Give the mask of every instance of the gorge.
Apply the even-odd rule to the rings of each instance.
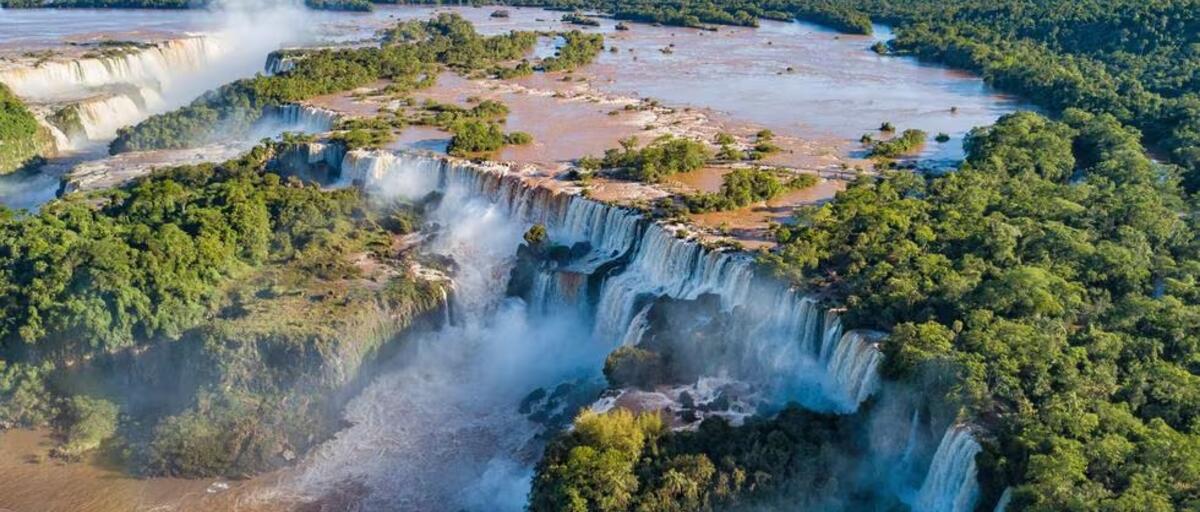
[[[717,354],[709,347],[677,347],[678,352],[703,360],[704,375],[744,381],[766,397],[760,405],[771,411],[793,400],[811,409],[862,415],[865,422],[879,424],[878,432],[862,432],[863,444],[880,448],[863,465],[892,468],[887,474],[859,477],[891,479],[883,487],[924,510],[972,511],[979,497],[973,458],[979,448],[965,427],[923,415],[921,402],[859,405],[873,397],[900,402],[900,392],[881,391],[877,367],[881,355],[872,342],[880,334],[842,329],[837,313],[758,270],[752,259],[735,253],[709,249],[636,212],[586,199],[569,190],[557,190],[512,167],[403,153],[351,151],[321,146],[302,162],[288,158],[285,172],[321,176],[329,183],[353,183],[373,193],[418,199],[436,191],[443,206],[431,218],[442,227],[428,249],[452,258],[462,272],[455,280],[453,324],[418,339],[415,360],[376,383],[348,407],[348,418],[355,424],[303,464],[292,491],[312,498],[352,481],[367,484],[369,507],[477,506],[472,496],[515,496],[511,502],[489,504],[496,509],[521,510],[532,469],[527,456],[536,438],[515,405],[527,393],[582,380],[595,388],[601,360],[624,340],[636,345],[641,337],[636,319],[663,299],[692,300],[711,295],[719,304],[713,313],[732,317]],[[574,247],[570,264],[538,269],[528,301],[505,297],[495,277],[509,274],[522,232],[532,225],[545,225],[554,243]],[[493,443],[468,444],[440,455],[425,453],[427,447],[448,443],[457,434]],[[432,488],[394,485],[401,481],[443,482]],[[443,381],[442,373],[461,375],[462,382]],[[909,438],[889,439],[897,432],[912,433]],[[436,408],[459,411],[444,417]],[[323,164],[319,168],[299,168],[310,162]],[[392,436],[406,431],[404,441]]]
[[[959,0],[947,15],[927,0],[898,4],[868,0],[536,1],[514,6],[375,5],[363,2],[216,2],[202,10],[72,9],[0,2],[0,178],[0,474],[0,509],[19,511],[392,511],[849,511],[1188,510],[1200,503],[1200,220],[1188,157],[1192,83],[1161,58],[1194,42],[1178,7],[1088,0],[1089,12],[1148,42],[1139,50],[1085,44],[1086,19],[1030,1]],[[1097,77],[1085,88],[1069,77]]]

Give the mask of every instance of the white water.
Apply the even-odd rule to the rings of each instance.
[[[981,449],[968,428],[956,425],[947,430],[938,448],[924,482],[912,507],[915,512],[972,512],[980,495],[975,458]]]
[[[45,62],[35,67],[21,67],[0,71],[0,82],[4,82],[19,96],[33,100],[51,100],[75,94],[82,89],[93,89],[115,85],[133,85],[163,90],[183,75],[197,71],[214,62],[228,51],[221,43],[210,37],[190,37],[160,43],[150,48],[132,51],[116,56]]]
[[[213,3],[214,10],[170,13],[147,12],[24,10],[12,19],[0,19],[0,42],[35,40],[42,44],[58,44],[58,38],[68,34],[100,37],[93,32],[125,34],[120,30],[148,28],[149,18],[163,23],[161,33],[169,40],[117,56],[52,60],[35,66],[31,63],[0,66],[0,81],[8,85],[36,111],[55,138],[58,153],[37,176],[6,176],[0,179],[0,204],[16,208],[35,208],[55,196],[60,175],[77,164],[106,159],[105,143],[115,137],[118,129],[193,101],[198,95],[226,83],[261,72],[265,56],[284,46],[303,46],[319,41],[328,27],[317,22],[326,16],[304,9],[301,2],[288,0],[232,0]],[[285,131],[325,132],[333,119],[310,112],[298,112],[291,122],[269,123],[274,116],[268,116],[257,131],[242,140],[247,143]],[[43,119],[61,108],[76,108],[82,125],[68,129],[77,133],[64,133]]]
[[[522,300],[504,297],[504,285],[527,223],[513,217],[508,208],[456,183],[444,183],[434,171],[431,179],[415,179],[401,187],[386,188],[385,182],[369,182],[377,195],[385,192],[414,200],[438,189],[446,195],[431,220],[445,227],[426,250],[453,256],[458,265],[453,298],[456,324],[416,338],[399,358],[401,367],[381,377],[347,407],[346,419],[355,424],[316,451],[305,464],[301,475],[278,491],[282,495],[318,496],[351,480],[366,485],[372,492],[363,507],[370,510],[522,510],[538,450],[534,437],[541,428],[518,413],[517,404],[531,390],[555,385],[578,376],[596,377],[608,347],[587,343],[581,320],[569,310],[531,316]],[[388,155],[376,160],[354,152],[346,157],[348,173],[361,179],[377,176],[388,167],[413,179],[432,167]]]
[[[328,132],[333,128],[340,116],[334,111],[304,105],[291,104],[278,107],[270,107],[265,110],[262,117],[254,126],[248,139],[255,140],[266,137],[272,137],[283,132],[318,134]]]
[[[781,401],[796,400],[814,409],[850,412],[879,388],[877,369],[882,357],[874,341],[879,334],[862,331],[843,332],[836,313],[827,312],[815,301],[774,281],[756,277],[752,261],[742,254],[707,251],[697,243],[678,240],[667,228],[651,223],[638,243],[638,249],[628,270],[604,282],[596,312],[595,336],[600,339],[620,341],[640,339],[643,327],[635,318],[649,297],[661,296],[689,300],[705,294],[717,294],[725,311],[737,311],[740,360],[724,362],[724,370],[764,381],[777,391]]]
[[[105,142],[114,138],[119,128],[137,123],[150,115],[167,109],[171,105],[163,96],[171,93],[175,103],[180,103],[198,93],[195,78],[206,68],[220,61],[228,52],[214,37],[196,36],[167,41],[143,49],[131,50],[120,55],[66,60],[53,60],[32,66],[13,66],[0,70],[0,80],[27,103],[45,105],[39,110],[76,109],[81,127],[58,127],[44,123],[55,135],[56,146],[59,151],[80,149],[92,143]]]
[[[161,109],[165,102],[156,88],[140,87],[135,94],[122,94],[85,100],[77,104],[77,107],[85,141],[71,140],[72,146],[77,147],[86,142],[100,142],[114,139],[119,128],[135,124],[144,118],[146,112]]]
[[[353,151],[343,156],[339,183],[359,185],[373,194],[417,199],[437,190],[445,195],[431,219],[443,228],[428,250],[453,256],[458,266],[454,298],[456,324],[413,340],[400,368],[381,377],[347,407],[346,417],[354,425],[315,452],[303,466],[301,475],[278,492],[312,499],[349,482],[363,483],[370,490],[365,509],[521,510],[541,443],[532,437],[542,428],[516,413],[516,405],[527,392],[581,376],[596,377],[605,355],[620,343],[637,344],[647,329],[647,295],[686,299],[717,293],[722,308],[734,312],[741,341],[719,370],[773,392],[770,401],[796,400],[823,410],[853,411],[879,388],[877,333],[843,330],[837,312],[824,310],[816,301],[757,274],[751,261],[741,255],[709,251],[627,211],[575,196],[525,184],[510,167],[497,164],[469,164],[403,153]],[[980,449],[966,428],[951,428],[934,456],[920,489],[899,490],[917,502],[916,510],[957,512],[970,510],[979,494],[973,457]],[[560,272],[545,273],[534,290],[535,303],[529,308],[521,299],[505,298],[506,281],[523,232],[534,222],[546,225],[555,243],[590,242],[592,253]],[[596,304],[580,306],[587,295],[576,277],[625,257],[629,263],[602,281]],[[919,414],[901,426],[909,435],[906,460],[920,443]],[[300,156],[309,161],[327,161],[343,155],[316,150]]]
[[[277,52],[273,52],[268,56],[267,61],[264,67],[264,73],[267,75],[277,75],[289,71],[295,67],[297,60],[293,57],[284,56]]]
[[[1002,493],[994,509],[993,508],[994,512],[1005,512],[1012,498],[1012,493],[1013,489],[1011,487],[1007,487]]]

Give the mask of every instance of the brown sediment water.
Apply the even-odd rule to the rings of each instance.
[[[625,137],[636,134],[645,141],[660,133],[673,133],[708,137],[725,130],[747,141],[759,127],[772,128],[783,151],[762,162],[813,171],[857,165],[858,137],[888,120],[901,129],[914,128],[951,134],[953,142],[927,146],[924,157],[953,159],[961,155],[959,144],[962,134],[1020,106],[1014,99],[998,94],[968,74],[919,64],[909,58],[879,57],[867,49],[874,38],[838,35],[808,24],[767,22],[759,29],[722,27],[716,32],[635,24],[630,32],[614,33],[612,20],[602,20],[600,30],[619,51],[602,53],[597,63],[572,74],[588,81],[562,81],[563,74],[538,75],[510,82],[477,81],[446,75],[436,88],[414,95],[464,104],[469,96],[497,99],[510,107],[506,130],[531,132],[534,144],[504,149],[495,158],[559,168],[569,159],[601,153]],[[289,469],[243,481],[135,478],[95,461],[68,464],[45,457],[51,442],[45,431],[12,430],[0,434],[0,510],[44,511],[281,510],[348,510],[367,492],[352,482],[320,502],[301,505],[275,492],[277,481],[300,470]],[[691,222],[717,232],[725,231],[751,249],[770,245],[767,229],[771,223],[787,222],[796,206],[823,202],[845,187],[843,180],[823,179],[818,185],[738,210],[692,215]],[[44,36],[51,39],[90,33],[117,33],[102,25],[110,21],[158,35],[186,29],[181,21],[152,22],[158,14],[129,11],[43,11],[21,16],[33,26],[58,27]],[[715,167],[671,177],[665,188],[599,178],[588,189],[592,197],[605,201],[634,202],[667,196],[669,190],[716,191],[727,168]],[[491,9],[455,8],[488,34],[514,30],[555,30],[570,28],[557,21],[561,12],[511,8],[511,19],[490,19]],[[350,38],[367,34],[401,19],[425,18],[436,10],[422,7],[381,7],[369,15],[322,13],[326,23]],[[433,127],[408,127],[392,147],[443,151],[449,135]],[[337,95],[312,101],[353,114],[372,115],[380,106],[355,100],[353,95]],[[678,111],[672,114],[619,110],[631,101],[620,97],[655,98]],[[414,450],[437,458],[455,450],[436,443],[455,439],[432,430],[430,447]],[[0,46],[36,45],[45,42],[27,27],[24,33],[33,39],[0,41]],[[549,171],[541,178],[547,186],[559,186]],[[658,51],[673,44],[672,54]]]
[[[942,131],[953,137],[949,143],[928,145],[921,157],[940,160],[961,158],[961,137],[973,127],[991,124],[998,117],[1014,110],[1032,108],[1014,97],[1000,93],[970,73],[922,63],[913,58],[878,55],[869,49],[874,42],[892,38],[890,28],[877,24],[875,36],[844,35],[811,23],[762,21],[759,28],[721,26],[715,31],[632,23],[630,31],[615,31],[616,20],[598,18],[601,27],[587,28],[560,23],[562,13],[536,9],[510,8],[510,18],[490,18],[491,9],[458,7],[437,10],[457,12],[473,22],[481,33],[493,34],[516,30],[580,30],[605,34],[607,47],[617,47],[617,52],[604,51],[593,64],[575,73],[588,78],[602,91],[662,100],[666,105],[710,108],[740,122],[759,124],[782,134],[808,139],[834,139],[846,152],[861,150],[856,142],[862,134],[873,131],[886,120],[901,129],[919,128],[933,136]],[[409,6],[380,7],[370,18],[380,27],[393,20],[425,18],[435,10]]]
[[[443,73],[434,87],[413,93],[411,97],[418,103],[428,100],[470,108],[471,101],[492,100],[504,103],[510,109],[504,127],[507,132],[522,131],[533,135],[532,145],[508,146],[490,155],[488,159],[537,165],[560,171],[580,157],[601,155],[627,137],[637,137],[643,145],[666,134],[710,141],[720,132],[734,134],[748,149],[761,126],[741,122],[708,109],[647,106],[635,97],[605,93],[584,82],[563,82],[561,74],[537,75],[513,81],[467,79],[452,73]],[[869,168],[869,163],[846,155],[844,149],[831,139],[805,139],[779,134],[773,141],[781,150],[758,163],[813,170],[833,170],[855,166]],[[369,96],[368,90],[380,90],[387,85],[380,83],[361,90],[319,97],[304,103],[350,116],[365,117],[374,115],[393,101],[389,98]],[[387,148],[392,149],[444,152],[452,134],[434,127],[410,126],[403,129]]]
[[[790,191],[768,201],[758,202],[745,207],[727,211],[701,213],[689,215],[690,223],[714,233],[707,238],[727,237],[739,241],[746,249],[756,249],[773,245],[768,231],[771,225],[789,222],[795,209],[802,206],[819,204],[833,199],[837,192],[844,190],[847,183],[844,179],[820,178],[816,184],[807,188]],[[733,169],[718,167],[707,167],[692,172],[676,174],[666,178],[665,186],[683,193],[706,192],[711,193],[720,191],[724,176]]]
[[[12,429],[0,433],[0,507],[1,511],[24,512],[139,512],[164,511],[197,512],[219,510],[224,511],[269,512],[285,509],[253,499],[251,491],[271,481],[272,474],[245,481],[233,481],[222,479],[135,478],[94,458],[79,462],[65,462],[47,455],[54,444],[47,430]]]
[[[841,180],[823,179],[814,186],[789,192],[769,201],[756,203],[746,207],[728,211],[693,214],[688,217],[693,224],[720,233],[741,243],[744,248],[752,250],[774,246],[774,242],[769,235],[769,229],[772,224],[781,224],[789,222],[796,208],[805,205],[819,204],[829,200],[838,192],[845,189],[846,182]]]
[[[845,143],[850,149],[861,134],[873,131],[885,120],[901,128],[919,128],[933,136],[942,131],[952,136],[952,142],[930,146],[921,156],[934,159],[961,158],[961,137],[972,127],[991,124],[997,117],[1022,106],[1015,98],[998,93],[970,74],[918,63],[915,59],[877,55],[867,48],[876,40],[891,37],[886,27],[877,27],[877,37],[843,35],[808,23],[763,22],[760,28],[721,27],[717,33],[680,28],[635,26],[632,31],[609,34],[609,44],[620,49],[616,53],[605,52],[588,71],[602,89],[657,98],[671,104],[711,107],[742,121],[761,124],[779,132],[806,138],[832,137]],[[672,46],[672,54],[658,51]]]
[[[700,192],[718,192],[723,182],[724,175],[731,171],[727,168],[715,167],[709,166],[694,171],[672,175],[667,178],[667,184],[677,184],[692,190]]]
[[[620,139],[643,132],[644,125],[651,117],[642,112],[621,110],[627,101],[586,96],[570,97],[555,97],[554,90],[515,88],[505,82],[468,80],[453,74],[442,74],[437,87],[413,95],[419,100],[429,99],[466,106],[468,98],[488,99],[502,102],[510,108],[504,130],[527,132],[533,136],[533,143],[525,146],[507,146],[492,156],[498,160],[542,165],[555,168],[585,155],[599,155],[609,148],[616,147]]]
[[[948,162],[962,157],[961,139],[971,128],[990,124],[1003,114],[1032,107],[1009,95],[1001,94],[970,73],[924,64],[912,58],[878,55],[869,49],[875,41],[890,39],[891,33],[887,26],[876,26],[876,36],[843,35],[810,23],[763,21],[759,28],[721,26],[717,31],[636,24],[628,31],[615,31],[616,20],[598,18],[601,27],[587,28],[560,23],[561,12],[511,7],[509,18],[491,18],[488,8],[383,6],[374,13],[357,18],[364,34],[400,20],[425,18],[436,12],[456,12],[473,22],[481,33],[493,34],[516,30],[582,30],[605,34],[607,47],[619,50],[602,52],[595,63],[573,73],[599,92],[661,100],[665,106],[703,108],[714,122],[772,128],[777,134],[820,146],[818,150],[793,152],[805,158],[832,152],[843,157],[862,157],[864,150],[857,140],[865,133],[877,134],[877,128],[886,120],[901,129],[922,128],[931,138],[942,131],[951,137],[950,142],[927,144],[920,157]],[[565,90],[578,84],[560,81],[561,73],[520,78],[514,82],[538,90]],[[545,54],[552,50],[544,39],[536,53]]]

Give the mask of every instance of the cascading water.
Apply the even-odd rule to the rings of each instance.
[[[78,146],[82,143],[110,140],[115,137],[119,128],[135,124],[143,118],[146,112],[160,108],[165,102],[156,90],[149,87],[139,87],[136,91],[105,96],[84,100],[69,108],[75,108],[78,114],[80,134],[86,140],[80,141],[75,139],[71,141],[73,146]]]
[[[729,362],[739,373],[772,379],[774,385],[810,405],[841,411],[852,411],[880,387],[877,369],[882,357],[875,343],[880,334],[862,331],[843,332],[837,313],[824,311],[817,302],[773,280],[757,277],[752,259],[737,253],[709,251],[697,243],[678,239],[668,228],[644,221],[638,213],[573,195],[528,185],[506,165],[458,164],[451,160],[408,153],[353,151],[345,156],[336,182],[341,186],[356,184],[377,194],[416,197],[434,190],[465,190],[470,196],[488,199],[517,221],[545,224],[556,243],[590,243],[590,253],[566,268],[537,276],[533,293],[538,309],[558,305],[578,306],[587,297],[585,276],[609,262],[628,256],[629,265],[601,283],[593,314],[593,338],[614,347],[624,340],[638,339],[644,326],[634,321],[650,296],[690,300],[705,294],[715,294],[726,311],[738,310],[742,360]]]
[[[1013,489],[1011,487],[1007,487],[1002,493],[993,511],[996,512],[1005,512],[1012,498],[1012,493]]]
[[[646,306],[634,316],[629,328],[626,332],[622,339],[621,346],[635,346],[640,344],[650,327],[648,316],[651,310],[651,306]]]
[[[277,107],[270,107],[264,110],[263,116],[255,125],[252,130],[255,135],[251,138],[270,137],[282,132],[317,133],[328,132],[333,128],[340,116],[335,112],[310,106],[294,104],[289,104]]]
[[[296,64],[296,58],[277,51],[269,54],[264,68],[265,75],[275,75],[287,72],[294,68]]]
[[[715,295],[722,310],[733,317],[731,360],[721,362],[734,378],[749,379],[779,394],[779,400],[795,400],[822,409],[850,413],[880,388],[878,333],[843,329],[837,312],[824,309],[817,301],[757,272],[753,260],[741,254],[708,250],[633,212],[532,183],[524,173],[502,164],[473,164],[418,154],[358,150],[345,153],[338,168],[329,170],[324,180],[338,185],[357,185],[373,194],[417,199],[435,191],[444,195],[432,219],[443,228],[430,250],[453,256],[463,274],[455,277],[456,326],[417,341],[413,364],[381,379],[347,410],[354,426],[320,451],[308,468],[301,487],[325,488],[345,480],[368,481],[382,504],[476,509],[470,496],[509,495],[522,497],[487,509],[520,509],[537,449],[529,434],[537,429],[508,410],[523,391],[560,382],[574,372],[595,375],[605,355],[619,344],[638,344],[649,328],[648,317],[654,298],[691,299]],[[966,511],[978,498],[973,458],[980,448],[966,428],[953,428],[942,441],[915,500],[920,511]],[[503,298],[504,284],[521,234],[531,223],[545,224],[555,244],[587,243],[588,254],[537,275],[528,312],[523,301]],[[341,155],[333,145],[300,156],[311,162],[328,162]],[[918,438],[920,415],[913,412],[910,436]],[[598,277],[598,289],[589,289],[588,276]]]
[[[453,305],[454,323],[426,333],[415,334],[397,360],[400,366],[380,377],[346,408],[346,419],[353,424],[311,455],[297,478],[278,489],[279,494],[320,495],[353,480],[371,489],[363,507],[374,510],[521,510],[538,450],[538,428],[516,406],[530,390],[581,378],[597,379],[607,347],[562,341],[586,338],[587,331],[573,309],[550,311],[543,315],[528,311],[522,300],[506,297],[504,283],[527,223],[512,216],[510,205],[478,193],[478,182],[462,181],[434,161],[405,156],[357,151],[345,155],[339,179],[360,184],[378,198],[420,199],[437,190],[443,195],[440,206],[428,214],[430,221],[441,227],[425,250],[452,257],[455,262]],[[303,156],[319,161],[329,157],[311,154]]]
[[[9,86],[19,97],[36,99],[51,99],[75,93],[82,89],[92,89],[115,85],[128,84],[150,87],[159,90],[183,73],[198,70],[220,57],[225,50],[215,39],[208,37],[191,37],[159,43],[148,48],[125,52],[119,55],[79,59],[67,61],[49,61],[33,67],[21,67],[0,71],[0,81]]]
[[[963,426],[955,425],[948,429],[937,449],[925,480],[921,487],[913,504],[914,512],[973,512],[980,493],[975,457],[982,449],[969,430]]]

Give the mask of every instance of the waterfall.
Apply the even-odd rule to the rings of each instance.
[[[649,318],[648,319],[651,308],[648,304],[634,317],[622,339],[621,346],[635,346],[639,345],[650,327]]]
[[[552,270],[540,272],[534,277],[534,283],[532,291],[531,307],[536,311],[544,314],[562,310],[567,307],[581,309],[587,302],[581,299],[587,295],[587,275],[577,272]]]
[[[910,424],[908,435],[905,443],[905,447],[900,460],[900,467],[909,469],[914,461],[920,439],[920,408],[914,408]]]
[[[85,100],[70,107],[77,110],[81,133],[71,135],[86,137],[86,141],[107,141],[115,137],[119,128],[135,124],[143,118],[147,110],[157,108],[163,104],[163,100],[156,90],[146,87],[141,87],[126,94],[118,94]],[[72,144],[78,146],[80,141],[72,139]],[[61,127],[69,131],[71,127]]]
[[[268,75],[276,75],[290,71],[296,66],[296,57],[286,55],[280,51],[276,51],[270,53],[264,66],[264,73]]]
[[[281,106],[265,108],[262,116],[252,130],[253,138],[272,137],[282,132],[317,133],[329,132],[334,127],[340,116],[335,112],[310,106],[295,104],[289,104]]]
[[[356,186],[373,193],[419,200],[434,191],[443,195],[438,212],[489,218],[498,212],[505,216],[509,240],[519,238],[518,231],[536,222],[545,225],[554,243],[581,248],[564,262],[548,262],[531,277],[527,311],[555,314],[576,306],[590,322],[591,334],[561,340],[570,346],[598,347],[601,353],[621,345],[637,345],[654,330],[655,306],[666,303],[658,299],[704,300],[713,315],[720,315],[719,351],[714,371],[702,373],[751,382],[778,403],[794,399],[810,409],[851,413],[880,390],[881,333],[844,328],[839,311],[826,308],[819,300],[759,270],[753,258],[745,253],[715,250],[678,236],[672,228],[652,221],[633,210],[602,203],[578,195],[570,185],[550,180],[534,169],[511,164],[466,162],[458,159],[407,152],[357,150],[345,152],[336,145],[312,145],[289,159],[329,167],[313,174],[330,186]],[[968,512],[979,498],[974,457],[981,449],[967,426],[950,427],[927,468],[921,467],[932,443],[922,425],[922,409],[903,409],[902,418],[913,418],[901,428],[896,449],[888,463],[905,462],[896,470],[916,481],[895,481],[895,492],[919,511]],[[496,282],[496,273],[471,276],[472,281]],[[468,237],[490,237],[490,231],[470,231]],[[454,259],[474,257],[455,248]],[[465,264],[459,271],[478,274],[479,270]],[[486,211],[476,209],[482,201],[489,205]],[[463,311],[478,306],[464,302]]]
[[[994,512],[1006,512],[1008,506],[1011,501],[1012,497],[1012,487],[1006,487],[1002,493],[994,509],[993,508]]]
[[[618,340],[632,320],[645,296],[660,296],[690,300],[706,293],[717,294],[726,310],[745,303],[753,276],[749,259],[739,254],[709,252],[697,243],[680,241],[669,229],[657,224],[648,224],[627,271],[604,282],[597,308],[595,331],[597,339]]]
[[[159,43],[147,48],[131,51],[117,55],[85,58],[67,61],[55,61],[45,62],[33,67],[21,67],[0,71],[0,81],[8,85],[19,97],[36,99],[53,98],[74,93],[82,89],[93,89],[122,84],[132,84],[160,90],[181,73],[200,69],[223,53],[221,46],[210,37],[190,37]]]
[[[975,440],[969,429],[961,425],[954,425],[949,428],[941,441],[913,506],[913,510],[919,512],[972,512],[980,495],[975,457],[981,451],[981,447]]]
[[[372,192],[417,199],[435,190],[489,199],[515,219],[546,225],[553,241],[568,245],[581,241],[590,244],[590,254],[564,268],[542,271],[534,279],[531,301],[537,311],[566,304],[592,309],[594,339],[613,345],[636,342],[644,333],[648,300],[659,296],[690,301],[708,293],[717,296],[724,312],[737,311],[737,359],[723,362],[734,372],[763,379],[787,394],[814,395],[806,403],[822,408],[850,412],[879,389],[878,367],[882,358],[876,342],[881,334],[864,331],[843,331],[837,311],[825,311],[815,300],[774,279],[759,275],[752,258],[742,253],[713,251],[696,242],[679,239],[670,228],[644,220],[639,213],[527,182],[522,169],[502,164],[478,164],[405,152],[359,150],[348,153],[343,160],[337,185],[356,184]],[[588,277],[612,262],[628,261],[604,276],[597,290],[588,290]],[[585,303],[589,294],[597,297],[595,305]]]
[[[383,196],[397,196],[410,200],[416,200],[431,192],[439,190],[440,162],[430,159],[415,159],[408,155],[389,152],[357,150],[345,154],[340,167],[340,174],[335,182],[339,186],[349,186],[356,185]]]
[[[43,115],[39,114],[37,116],[39,125],[46,129],[51,136],[54,142],[54,151],[63,151],[73,147],[73,143],[63,130],[49,122],[45,119]]]
[[[826,361],[826,367],[832,379],[832,387],[844,394],[843,399],[846,403],[856,406],[871,396],[879,387],[879,376],[878,367],[882,361],[882,354],[874,344],[874,334],[861,331],[852,331],[842,336],[833,352],[831,358]]]

